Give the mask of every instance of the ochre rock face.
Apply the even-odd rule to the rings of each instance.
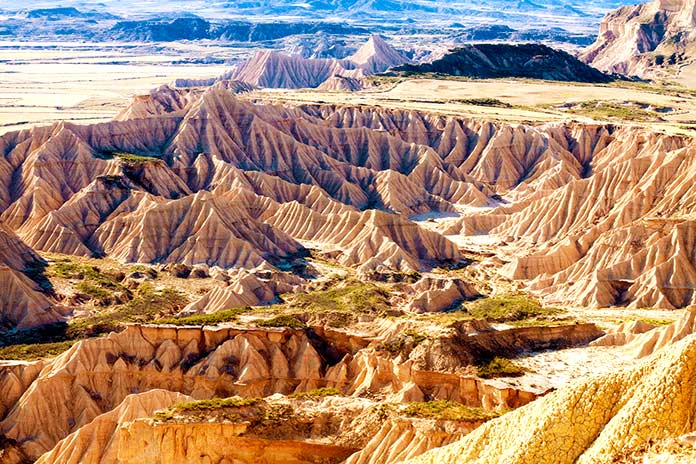
[[[649,78],[664,75],[663,67],[679,65],[694,60],[690,48],[696,38],[694,27],[696,23],[696,3],[692,0],[657,0],[647,3],[622,7],[607,14],[602,23],[597,41],[581,53],[580,58],[595,67],[605,71]]]
[[[212,423],[182,424],[153,424],[147,421],[136,421],[119,430],[120,449],[118,455],[120,464],[137,464],[145,462],[156,464],[174,464],[182,462],[200,464],[211,463],[258,464],[338,464],[353,453],[354,449],[322,443],[288,440],[269,440],[258,438],[237,437],[244,427],[239,424]]]
[[[70,464],[90,463],[115,464],[121,462],[118,458],[118,453],[121,436],[118,432],[118,427],[142,417],[150,417],[156,410],[163,409],[177,403],[191,399],[185,395],[164,390],[151,390],[144,393],[128,395],[115,409],[98,416],[90,423],[80,428],[59,442],[51,451],[44,454],[35,462],[39,464],[53,464],[57,463]]]
[[[25,270],[34,268],[39,269],[44,263],[42,259],[6,226],[0,223],[0,328],[25,328],[62,321],[63,317],[60,310],[55,306],[50,297],[37,283],[24,274]]]
[[[411,464],[490,463],[504,462],[514,464],[582,464],[614,462],[614,458],[653,442],[678,437],[692,429],[695,395],[696,338],[692,335],[636,367],[631,367],[611,374],[580,380],[550,394],[525,407],[485,424],[457,443],[429,452],[407,463]]]
[[[7,394],[0,401],[3,420],[0,424],[0,433],[17,443],[23,453],[34,459],[51,450],[62,440],[72,435],[55,450],[61,454],[78,456],[85,449],[80,443],[88,436],[113,428],[117,415],[142,413],[169,401],[170,396],[128,397],[134,393],[163,389],[200,399],[240,395],[249,398],[308,391],[322,387],[336,388],[345,396],[378,395],[394,401],[421,401],[426,397],[454,401],[491,410],[521,406],[535,399],[535,393],[497,385],[465,374],[456,373],[453,368],[462,366],[451,349],[434,347],[432,359],[424,359],[416,352],[414,361],[388,357],[367,346],[366,340],[352,340],[343,333],[325,329],[310,339],[304,330],[282,329],[217,328],[152,326],[132,326],[122,333],[80,342],[63,354],[47,362],[0,364],[0,385]],[[116,415],[98,417],[120,405],[124,408]],[[105,453],[104,446],[98,446],[94,453]],[[93,428],[81,429],[91,422]]]

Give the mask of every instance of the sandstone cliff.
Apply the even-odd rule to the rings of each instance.
[[[346,396],[389,399],[393,401],[422,401],[427,398],[453,401],[487,410],[505,409],[526,404],[536,398],[535,393],[504,386],[455,371],[463,364],[456,356],[458,340],[450,339],[419,347],[408,360],[366,347],[369,341],[351,339],[345,333],[323,329],[317,332],[289,329],[261,329],[234,327],[201,328],[197,327],[131,326],[124,332],[77,343],[68,351],[52,360],[38,363],[14,363],[0,366],[0,383],[10,394],[2,399],[0,433],[17,443],[19,450],[34,460],[53,449],[52,459],[76,459],[85,453],[112,454],[114,444],[105,437],[121,416],[135,417],[171,399],[153,392],[151,397],[129,397],[132,393],[163,389],[201,399],[239,395],[248,398],[266,397],[275,393],[287,394],[305,392],[321,387],[335,388]],[[84,447],[92,435],[101,445]],[[422,437],[423,446],[438,443]],[[119,405],[123,408],[111,414]]]
[[[425,454],[408,463],[434,463],[443,464],[459,462],[480,463],[501,462],[527,464],[532,463],[579,464],[615,462],[622,456],[647,444],[680,436],[693,430],[694,378],[694,360],[696,356],[696,338],[690,336],[638,366],[607,375],[577,381],[527,406],[484,425],[457,443]]]
[[[604,71],[648,78],[662,77],[675,74],[679,66],[693,62],[693,44],[696,39],[694,32],[696,4],[690,0],[656,0],[648,3],[622,7],[607,14],[601,23],[598,40],[580,54],[580,58],[595,67]]]
[[[122,462],[117,455],[121,438],[117,432],[119,427],[138,418],[151,416],[155,411],[189,399],[186,395],[162,390],[151,390],[144,393],[128,395],[115,409],[98,416],[92,421],[71,434],[59,442],[51,451],[44,454],[35,462],[39,464],[70,464],[89,463],[116,464]]]

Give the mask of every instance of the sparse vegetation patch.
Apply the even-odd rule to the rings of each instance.
[[[495,357],[487,363],[477,366],[477,375],[482,378],[487,379],[502,377],[518,377],[524,375],[525,370],[509,359],[500,357]]]
[[[486,410],[482,408],[465,406],[466,405],[451,401],[441,400],[437,401],[408,403],[401,411],[403,414],[410,417],[416,417],[429,419],[459,421],[486,421],[498,417],[506,411]]]

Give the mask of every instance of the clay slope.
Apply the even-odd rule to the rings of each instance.
[[[0,224],[0,328],[24,328],[57,322],[63,319],[61,313],[53,304],[45,289],[41,288],[39,284],[28,277],[24,272],[31,269],[39,271],[45,262],[30,248],[24,243],[5,225]]]
[[[503,271],[514,279],[531,279],[531,288],[537,290],[549,303],[590,306],[628,305],[634,307],[684,307],[693,303],[693,213],[695,208],[693,185],[693,147],[689,139],[621,130],[597,145],[595,152],[586,162],[586,173],[566,184],[545,192],[540,191],[515,205],[501,206],[482,215],[464,217],[444,233],[492,233],[524,250],[522,257],[518,250]]]
[[[115,120],[141,119],[168,114],[175,116],[180,114],[203,93],[202,87],[208,87],[214,84],[238,94],[254,91],[255,87],[244,82],[223,79],[200,83],[192,82],[177,82],[178,86],[163,85],[146,95],[135,96],[129,105],[116,116]]]
[[[230,78],[256,86],[268,88],[320,88],[326,90],[360,90],[359,79],[365,76],[375,74],[405,63],[409,61],[408,57],[391,46],[380,35],[373,35],[356,53],[344,59],[326,58],[306,58],[300,55],[287,55],[272,51],[259,51],[249,60],[241,64],[230,74]]]
[[[587,65],[564,51],[556,50],[540,44],[523,44],[519,45],[499,44],[476,44],[461,47],[430,63],[414,65],[408,64],[394,68],[394,71],[403,71],[413,73],[438,73],[476,78],[508,78],[513,77],[565,81],[604,83],[612,81],[613,78]]]
[[[354,92],[362,89],[363,87],[361,80],[354,78],[337,75],[334,75],[317,87],[320,90],[346,92]]]
[[[693,46],[696,36],[694,32],[696,4],[690,0],[656,0],[648,3],[622,7],[607,14],[601,24],[597,41],[581,53],[580,58],[588,64],[605,71],[649,78],[662,77],[666,74],[673,74],[679,66],[692,62],[694,57]]]
[[[87,127],[63,125],[6,135],[7,158],[24,177],[20,183],[8,179],[4,186],[16,200],[1,213],[31,245],[41,250],[81,255],[110,255],[129,262],[175,262],[249,268],[263,267],[300,252],[302,247],[283,231],[270,218],[299,201],[316,215],[315,230],[296,234],[295,238],[319,237],[341,249],[350,265],[363,265],[377,256],[408,269],[420,269],[422,261],[459,259],[451,243],[395,215],[375,222],[374,215],[358,212],[370,202],[408,214],[452,208],[449,202],[426,191],[405,178],[421,164],[434,164],[442,176],[448,176],[436,155],[426,147],[415,147],[389,135],[363,129],[349,132],[326,126],[321,121],[298,110],[279,107],[259,107],[240,101],[221,83],[194,99],[190,90],[160,89],[164,95],[152,101],[167,101],[170,106],[158,105],[142,111],[135,106],[122,115],[127,120]],[[362,233],[373,236],[368,249],[356,250],[355,236],[344,236],[330,226],[349,219],[363,226]],[[396,198],[389,190],[408,183],[407,197]],[[377,175],[379,170],[401,170],[399,177]],[[380,151],[385,147],[394,152],[385,161]],[[46,165],[66,166],[62,171],[48,171]],[[457,190],[466,190],[459,181],[450,180]],[[405,227],[412,237],[397,234]],[[367,153],[368,158],[360,159],[359,152]]]
[[[334,75],[356,78],[363,77],[363,72],[356,65],[348,61],[329,58],[325,59],[309,59],[298,56],[289,56],[273,51],[259,51],[248,61],[239,66],[232,75],[233,79],[245,82],[256,86],[270,88],[313,88],[318,86]]]
[[[578,381],[553,393],[529,405],[484,425],[457,443],[425,454],[408,463],[492,463],[496,462],[554,464],[622,462],[621,458],[627,454],[644,452],[646,445],[678,437],[693,431],[695,363],[696,357],[696,337],[690,336],[635,368],[628,368],[612,374]]]
[[[386,71],[390,68],[401,65],[409,61],[408,57],[390,45],[379,34],[373,34],[370,38],[357,52],[346,59],[354,63],[367,74],[374,74]]]
[[[49,452],[41,456],[35,463],[40,464],[68,464],[91,463],[113,464],[121,462],[118,458],[118,453],[120,438],[118,431],[120,427],[139,418],[151,416],[156,410],[163,409],[177,403],[190,400],[188,396],[164,390],[151,390],[144,393],[134,394],[128,396],[114,409],[98,416],[90,423],[80,428],[62,440]]]

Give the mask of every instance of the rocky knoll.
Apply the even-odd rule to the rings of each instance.
[[[675,72],[677,67],[693,61],[693,44],[696,37],[694,33],[696,4],[691,0],[657,0],[647,3],[622,7],[607,14],[601,24],[599,35],[596,42],[581,53],[580,58],[595,67],[604,71],[650,78],[659,77]]]
[[[644,455],[650,444],[680,437],[693,431],[694,379],[694,360],[696,356],[696,338],[692,335],[635,367],[626,368],[610,375],[598,376],[585,380],[579,380],[529,405],[482,426],[459,442],[422,455],[408,463],[489,463],[493,462],[554,464],[623,462],[622,458],[629,454]],[[667,456],[665,462],[686,462]]]

